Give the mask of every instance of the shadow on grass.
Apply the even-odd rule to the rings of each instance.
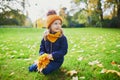
[[[69,78],[67,74],[65,73],[67,72],[62,71],[61,68],[47,75],[45,75],[41,74],[43,75],[37,74],[36,79],[37,80],[70,80],[70,76]],[[42,78],[41,79],[41,77],[42,77]]]
[[[68,77],[65,72],[61,71],[61,69],[60,69],[58,70],[57,70],[48,75],[46,75],[47,79],[50,80],[66,80]]]

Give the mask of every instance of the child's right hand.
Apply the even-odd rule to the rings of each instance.
[[[48,59],[53,60],[52,54],[49,54],[48,57]]]

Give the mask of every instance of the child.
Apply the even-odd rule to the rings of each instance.
[[[61,27],[62,25],[62,18],[59,16],[55,14],[57,13],[53,10],[50,10],[47,15],[47,21],[46,25],[47,24],[46,26],[48,30],[44,33],[44,36],[41,42],[39,53],[41,55],[45,53],[49,54],[48,57],[49,59],[53,58],[53,60],[50,60],[50,62],[41,72],[45,75],[50,73],[60,68],[60,67],[63,63],[65,54],[67,53],[68,45],[67,40],[64,34],[63,35],[63,31]],[[36,63],[34,64],[29,67],[29,71],[31,72],[33,71],[37,71],[37,65]]]

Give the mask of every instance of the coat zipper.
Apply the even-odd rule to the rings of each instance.
[[[50,55],[52,52],[52,42],[50,45]]]

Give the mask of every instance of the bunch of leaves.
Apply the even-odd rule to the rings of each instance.
[[[42,55],[38,58],[37,68],[38,66],[38,71],[40,71],[41,72],[45,67],[46,69],[46,66],[51,62],[49,61],[54,59],[49,59],[48,56],[50,54],[46,54],[46,53]]]

